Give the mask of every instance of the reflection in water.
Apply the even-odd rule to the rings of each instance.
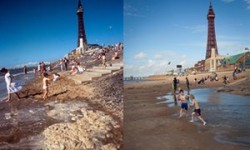
[[[225,143],[235,144],[247,146],[250,146],[250,116],[249,118],[250,110],[250,97],[247,97],[225,93],[219,93],[215,90],[211,89],[196,89],[189,92],[194,95],[199,103],[202,110],[202,114],[204,118],[208,124],[206,128],[216,134],[215,139],[220,142]],[[174,103],[176,103],[176,97],[169,93],[170,94],[163,97],[168,100],[164,103],[167,103],[169,107],[175,107]],[[203,130],[201,129],[199,124],[199,130]],[[198,131],[201,132],[203,131]]]

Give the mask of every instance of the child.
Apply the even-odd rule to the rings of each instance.
[[[45,101],[48,97],[48,91],[49,93],[48,86],[50,80],[52,80],[48,78],[48,74],[46,73],[44,73],[43,76],[44,76],[43,81],[43,87],[44,93],[43,98]]]
[[[197,116],[200,121],[202,121],[203,125],[206,125],[206,123],[202,117],[201,116],[201,111],[198,103],[197,100],[196,101],[194,95],[190,94],[192,95],[189,96],[191,100],[191,105],[193,106],[194,104],[194,108],[195,108],[193,113],[192,111],[192,120],[189,121],[192,122],[194,121],[194,115],[198,115]]]
[[[178,100],[181,101],[181,106],[179,119],[180,118],[183,116],[183,111],[187,112],[188,108],[188,103],[185,95],[183,90],[181,88],[179,92]]]

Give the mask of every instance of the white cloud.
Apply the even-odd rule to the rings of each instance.
[[[135,65],[131,65],[125,64],[124,71],[124,75],[127,76],[146,76],[156,74],[163,74],[173,69],[176,69],[176,65],[182,65],[183,67],[184,68],[193,66],[194,62],[192,62],[188,61],[188,59],[189,53],[180,55],[175,53],[175,51],[165,51],[156,55],[148,56],[148,59],[145,60],[144,63],[140,63]],[[139,53],[138,56],[143,56],[143,55]],[[160,55],[161,57],[161,59],[156,59],[154,58],[159,58]],[[171,62],[170,64],[168,63]]]
[[[154,59],[161,59],[162,57],[162,55],[156,54],[154,57]]]
[[[141,52],[137,54],[133,57],[138,60],[143,59],[147,56],[146,53],[142,52]]]

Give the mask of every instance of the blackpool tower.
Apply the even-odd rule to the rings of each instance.
[[[78,47],[84,51],[87,50],[87,41],[85,31],[84,25],[83,12],[83,7],[80,0],[78,2],[77,17],[78,15],[78,32],[77,47]]]
[[[212,7],[211,3],[210,2],[209,10],[207,15],[208,25],[208,31],[207,42],[206,55],[206,59],[210,58],[211,57],[212,49],[216,50],[215,51],[215,54],[217,57],[218,53],[217,44],[216,40],[215,27],[214,18],[215,20],[215,14]]]

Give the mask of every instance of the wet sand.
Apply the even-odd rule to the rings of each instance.
[[[121,149],[122,145],[122,141],[123,103],[122,99],[123,75],[122,71],[120,70],[91,82],[81,85],[77,85],[72,81],[68,79],[66,75],[63,75],[61,80],[53,82],[49,85],[49,100],[42,100],[43,93],[42,86],[42,78],[37,77],[32,80],[24,87],[20,93],[21,100],[17,101],[15,97],[9,102],[1,102],[0,113],[0,149],[82,149]],[[10,113],[16,114],[12,116]]]
[[[174,108],[166,107],[166,104],[156,104],[157,100],[157,97],[166,95],[167,93],[171,92],[171,81],[172,79],[165,76],[149,77],[149,81],[125,84],[124,93],[124,144],[126,150],[147,150],[156,149],[160,150],[171,149],[208,149],[206,150],[215,149],[247,149],[250,147],[244,147],[236,145],[232,145],[219,143],[214,139],[214,134],[209,131],[205,126],[199,126],[199,131],[197,125],[188,122],[189,118],[184,117],[179,120],[175,113],[179,112],[179,108],[173,107]],[[225,93],[227,88],[231,88],[230,92],[234,91],[238,94],[244,95],[243,91],[238,91],[238,88],[243,84],[240,82],[245,82],[245,86],[249,88],[249,70],[238,75],[241,80],[232,81],[228,86],[224,86],[221,79],[224,74],[231,75],[231,72],[219,73],[219,77],[220,81],[216,82],[208,82],[204,85],[200,85],[193,83],[194,77],[199,78],[205,75],[189,76],[191,85],[191,89],[198,88],[203,88],[207,87],[211,88],[215,88]],[[185,89],[184,76],[180,78],[181,83],[181,87]],[[234,87],[229,85],[234,85]]]

